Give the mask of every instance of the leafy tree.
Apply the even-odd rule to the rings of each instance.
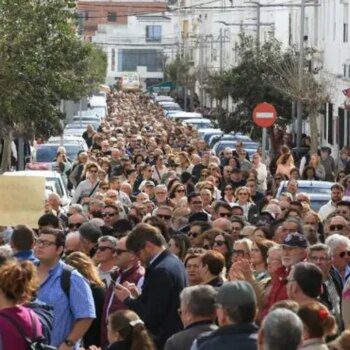
[[[330,100],[331,92],[331,85],[330,81],[324,78],[320,78],[317,80],[314,75],[308,70],[304,70],[299,81],[299,76],[298,65],[294,62],[284,62],[279,66],[275,68],[280,77],[275,86],[286,96],[296,101],[301,102],[308,117],[310,126],[310,130],[311,146],[310,144],[311,153],[316,153],[318,149],[318,132],[317,117],[322,107]]]
[[[0,121],[2,126],[0,135],[8,140],[11,133],[32,135],[43,129],[50,129],[51,125],[57,127],[59,119],[63,117],[60,111],[60,99],[71,99],[75,100],[87,95],[104,80],[106,67],[106,57],[102,51],[90,43],[84,42],[76,35],[74,13],[75,2],[71,0],[0,0]]]
[[[192,109],[193,107],[195,95],[196,73],[192,65],[189,61],[187,57],[181,57],[181,55],[177,54],[175,59],[166,65],[166,69],[165,71],[167,79],[171,81],[177,85],[182,87],[188,89],[190,93],[190,108]],[[184,98],[187,98],[186,93],[184,93]]]
[[[222,75],[222,85],[212,86],[211,96],[221,96],[228,93],[232,98],[234,104],[232,112],[217,113],[219,126],[227,132],[232,131],[238,131],[249,133],[255,137],[260,137],[262,131],[252,121],[252,111],[256,105],[263,102],[267,102],[274,105],[278,114],[276,126],[284,127],[290,121],[291,111],[291,100],[278,90],[275,86],[275,81],[280,79],[279,75],[276,73],[275,66],[281,64],[281,62],[294,60],[296,55],[292,52],[283,53],[280,45],[276,40],[272,40],[265,42],[258,48],[254,39],[241,33],[240,37],[240,41],[236,48],[240,59],[238,65],[226,71]],[[274,135],[272,127],[270,135]]]

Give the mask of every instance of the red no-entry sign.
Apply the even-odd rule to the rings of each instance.
[[[277,118],[277,114],[276,110],[273,105],[265,102],[260,104],[259,104],[254,108],[253,113],[253,120],[256,125],[263,128],[267,128],[272,126],[275,122]]]

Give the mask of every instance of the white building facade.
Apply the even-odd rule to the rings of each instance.
[[[164,13],[153,13],[144,15],[128,16],[127,24],[114,24],[110,23],[98,25],[98,30],[92,38],[92,41],[102,47],[107,54],[108,60],[106,83],[110,85],[115,84],[117,79],[121,77],[123,72],[138,72],[142,83],[144,87],[155,84],[163,80],[164,74],[164,68],[167,60],[172,60],[176,55],[178,44],[178,25],[175,18]]]

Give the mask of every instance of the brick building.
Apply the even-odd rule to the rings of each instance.
[[[80,23],[82,34],[85,40],[90,40],[97,30],[99,24],[104,24],[111,23],[124,25],[127,24],[127,17],[138,14],[140,15],[144,14],[165,12],[168,4],[164,1],[138,0],[131,0],[127,1],[123,0],[112,0],[108,1],[104,0],[100,1],[96,0],[93,1],[89,0],[77,0],[77,11],[79,14]]]

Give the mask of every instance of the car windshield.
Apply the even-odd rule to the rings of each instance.
[[[298,193],[303,192],[303,193],[314,194],[325,194],[330,195],[331,192],[330,187],[332,186],[327,187],[321,186],[317,186],[317,181],[313,181],[313,186],[305,185],[307,184],[304,185],[300,183],[298,185]],[[282,192],[285,192],[286,190],[286,186],[283,186]]]
[[[36,152],[36,162],[43,163],[48,163],[53,162],[56,157],[58,147],[60,146],[56,145],[46,145],[43,147],[39,147]],[[67,155],[69,159],[74,160],[76,157],[79,150],[83,150],[83,148],[78,144],[64,144],[65,150],[66,148]]]

